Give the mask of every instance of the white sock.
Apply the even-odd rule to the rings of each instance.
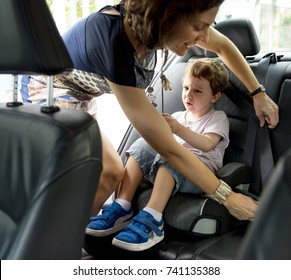
[[[161,222],[162,217],[162,213],[157,211],[154,209],[147,207],[146,206],[143,210],[149,213],[153,216],[155,220],[159,222],[160,220]]]
[[[114,200],[116,201],[115,202],[119,204],[124,210],[128,211],[131,207],[131,202],[128,201],[123,199],[118,198]]]

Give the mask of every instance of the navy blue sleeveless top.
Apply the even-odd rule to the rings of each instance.
[[[124,15],[123,11],[124,5],[120,4],[115,6],[107,6],[97,12],[90,15],[77,23],[63,35],[63,39],[73,62],[74,68],[79,70],[97,74],[101,78],[105,78],[117,84],[142,88],[146,88],[149,84],[154,74],[154,70],[156,65],[156,55],[155,51],[148,53],[147,57],[142,66],[136,57],[135,50],[126,35],[123,25],[123,21]],[[121,15],[113,15],[101,12],[112,7],[119,11]]]

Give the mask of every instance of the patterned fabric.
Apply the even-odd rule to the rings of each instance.
[[[120,4],[115,6],[107,6],[98,12],[92,14],[76,23],[73,27],[68,30],[62,37],[72,60],[75,69],[69,75],[58,76],[54,77],[54,101],[56,106],[87,111],[89,114],[96,114],[96,97],[104,93],[111,93],[110,89],[105,79],[107,79],[116,84],[144,89],[148,87],[154,75],[157,59],[155,50],[146,53],[146,59],[140,62],[136,56],[136,52],[124,32],[123,22],[124,18],[124,4]],[[47,78],[43,76],[32,76],[28,85],[28,93],[21,92],[24,97],[28,96],[27,101],[35,103],[44,103],[47,96],[47,92],[46,88]],[[102,12],[113,8],[120,12],[120,16],[113,16]]]
[[[74,69],[72,72],[67,75],[57,76],[54,77],[54,90],[53,88],[54,105],[64,108],[81,110],[86,111],[93,116],[97,110],[95,97],[97,97],[105,93],[110,93],[110,89],[106,81],[101,77],[96,74],[82,71]],[[31,76],[29,86],[28,84],[29,96],[28,100],[32,102],[32,103],[45,104],[47,96],[47,76]]]
[[[148,56],[141,63],[136,56],[136,51],[129,39],[124,31],[124,25],[123,5],[107,6],[100,11],[89,15],[89,16],[79,21],[62,35],[65,44],[73,63],[75,69],[97,74],[116,84],[144,89],[148,86],[153,77],[156,64],[156,53],[153,49],[150,53],[144,53]],[[121,14],[118,16],[113,16],[104,12],[109,9],[114,9]]]

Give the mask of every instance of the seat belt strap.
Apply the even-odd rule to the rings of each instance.
[[[235,89],[236,88],[241,94],[232,94],[231,93],[226,94],[229,99],[247,114],[249,118],[249,123],[247,135],[246,152],[245,158],[252,166],[252,179],[250,187],[250,192],[259,195],[262,186],[266,181],[270,173],[274,166],[273,156],[271,146],[267,124],[261,128],[259,126],[259,122],[254,110],[251,100],[248,96],[248,93],[246,89],[238,79],[231,73],[229,81]],[[263,57],[256,67],[255,72],[257,78],[260,83],[264,85],[269,65],[277,62],[276,56],[273,52]],[[248,157],[253,155],[252,160]]]
[[[267,179],[268,179],[269,175],[274,167],[274,161],[273,156],[270,139],[269,130],[266,124],[264,127],[258,129],[258,133],[257,137],[259,146],[260,156],[260,167],[261,181],[264,185]],[[265,85],[266,78],[269,66],[272,63],[277,63],[277,57],[275,53],[269,53],[263,57],[257,66],[255,70],[255,74],[257,78],[260,83]]]

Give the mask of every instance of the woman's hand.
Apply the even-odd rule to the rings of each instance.
[[[240,220],[248,220],[253,221],[259,204],[258,202],[252,199],[252,198],[239,193],[232,192],[228,197],[223,204],[231,214],[235,217]]]
[[[260,123],[260,126],[263,127],[265,123],[266,121],[267,123],[269,128],[275,128],[279,121],[279,110],[277,104],[273,102],[273,101],[266,93],[262,92],[253,97],[254,107],[256,114],[259,119]]]

